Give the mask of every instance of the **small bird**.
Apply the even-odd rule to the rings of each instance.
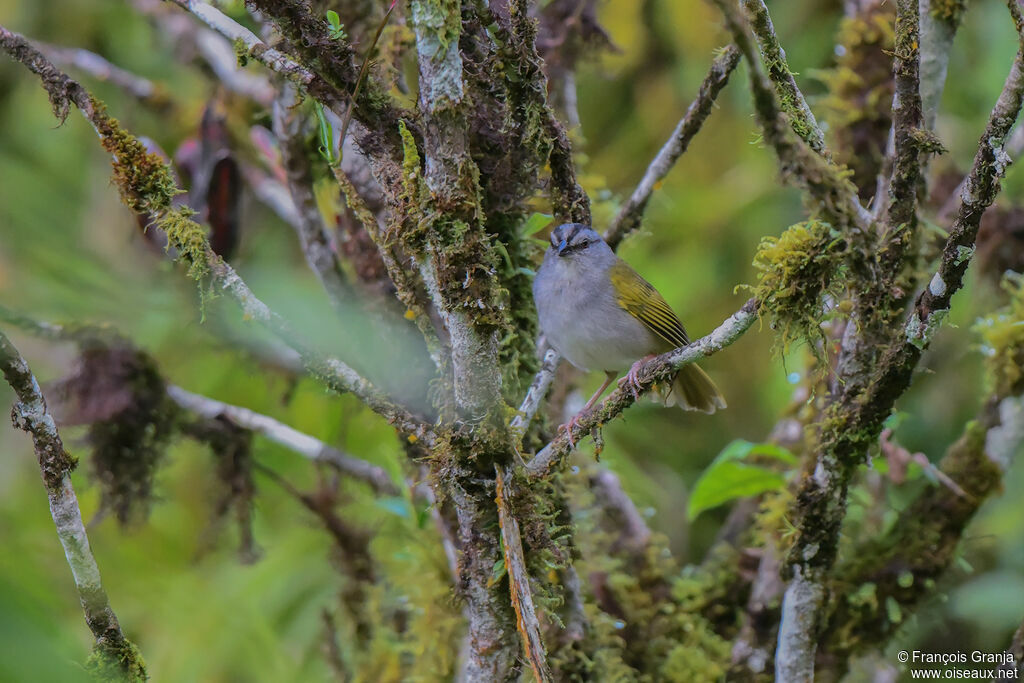
[[[570,223],[558,226],[550,235],[551,243],[533,283],[533,293],[541,331],[555,350],[581,370],[603,370],[606,374],[606,380],[577,416],[564,426],[570,434],[575,423],[596,401],[621,371],[630,368],[619,384],[628,384],[636,394],[638,369],[642,363],[658,354],[690,343],[678,317],[657,290],[614,253],[597,232],[583,224]],[[664,399],[666,404],[711,413],[726,407],[726,402],[708,375],[693,363],[680,369]]]

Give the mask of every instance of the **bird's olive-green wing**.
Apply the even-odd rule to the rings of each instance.
[[[620,259],[610,268],[610,279],[618,304],[652,331],[674,347],[684,346],[690,342],[680,320],[665,300],[650,283],[645,280],[631,267]]]

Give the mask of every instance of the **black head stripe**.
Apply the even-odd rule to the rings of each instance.
[[[569,233],[566,237],[566,241],[568,245],[573,245],[574,240],[579,233],[584,227],[583,225],[577,223],[573,225]]]

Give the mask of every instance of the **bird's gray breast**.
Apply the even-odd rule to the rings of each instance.
[[[609,250],[609,258],[590,258],[585,266],[580,258],[564,258],[549,250],[535,279],[533,289],[540,327],[551,345],[572,364],[584,370],[621,371],[646,355],[660,351],[659,339],[619,305],[615,297],[608,271],[615,258]]]

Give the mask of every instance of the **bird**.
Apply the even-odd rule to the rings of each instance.
[[[681,321],[658,291],[615,253],[595,230],[584,224],[566,223],[555,228],[550,234],[550,245],[536,274],[532,287],[540,331],[550,345],[573,365],[583,371],[598,370],[606,372],[606,380],[576,416],[562,427],[571,437],[572,429],[622,371],[630,368],[618,385],[630,387],[637,396],[639,367],[655,355],[689,344],[689,340]],[[726,408],[726,402],[710,377],[693,363],[682,367],[663,396],[666,405],[710,413]]]

